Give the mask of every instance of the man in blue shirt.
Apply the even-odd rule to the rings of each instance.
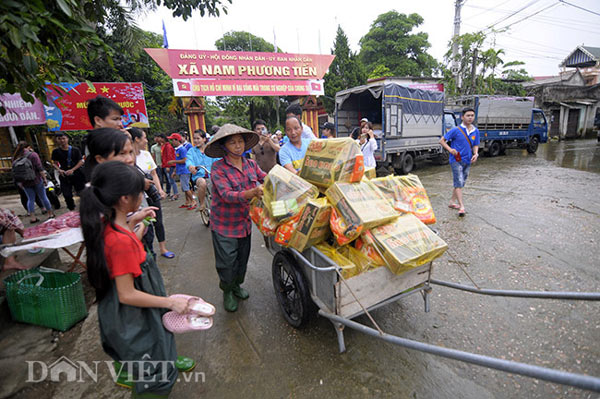
[[[181,188],[185,195],[185,203],[178,208],[186,208],[191,211],[197,207],[193,198],[193,194],[190,188],[190,173],[186,167],[186,163],[187,151],[183,145],[184,140],[181,135],[177,133],[173,133],[168,138],[175,150],[175,160],[169,160],[170,165],[175,165],[175,170],[172,176],[173,178],[176,173],[179,176]]]
[[[453,184],[454,188],[449,206],[449,208],[458,209],[460,217],[465,215],[465,211],[462,194],[462,189],[466,182],[469,172],[471,164],[475,162],[478,158],[478,150],[480,142],[480,137],[478,129],[472,124],[475,117],[475,112],[473,108],[464,108],[462,111],[462,123],[458,126],[451,129],[440,139],[440,144],[450,153],[449,160],[452,169],[453,177]]]
[[[199,205],[199,210],[203,210],[205,207],[205,200],[207,184],[209,180],[209,176],[204,169],[198,166],[203,166],[210,174],[212,164],[220,158],[211,158],[204,154],[204,149],[208,141],[207,134],[202,129],[198,129],[194,132],[193,139],[194,146],[187,152],[186,161],[186,166],[191,173],[193,182],[195,183],[196,189],[196,193]]]
[[[279,152],[279,159],[282,166],[294,173],[297,174],[300,169],[309,144],[311,139],[302,138],[302,122],[295,116],[288,116],[285,123],[286,134],[290,141],[282,146]]]

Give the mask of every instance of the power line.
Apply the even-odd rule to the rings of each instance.
[[[506,29],[514,25],[530,18],[536,15],[553,7],[554,7],[560,3],[558,2],[556,2],[540,10],[521,19],[507,25],[502,28],[498,29],[501,30]]]
[[[515,15],[531,6],[536,3],[540,1],[541,0],[532,0],[527,4],[523,7],[515,11],[509,15],[497,21],[490,25],[485,29],[489,30],[494,26],[510,18]]]
[[[589,25],[593,27],[598,26],[598,21],[585,21],[580,19],[556,18],[549,16],[539,16],[533,20],[544,20],[554,22],[561,22],[568,23],[574,25]],[[471,5],[470,8],[481,9],[486,11],[469,17],[469,19],[472,19],[479,15],[484,14],[488,12],[492,12],[507,15],[515,12],[511,10],[489,8]]]
[[[595,12],[579,6],[568,2],[563,0],[559,0],[559,2],[566,4],[571,6],[585,11],[596,15],[600,16],[600,13]]]

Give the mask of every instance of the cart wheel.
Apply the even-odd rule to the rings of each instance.
[[[281,309],[286,320],[290,325],[296,328],[301,328],[307,323],[311,315],[312,303],[308,286],[305,278],[292,256],[282,251],[278,251],[274,257],[272,267],[272,274],[273,284],[276,296]]]

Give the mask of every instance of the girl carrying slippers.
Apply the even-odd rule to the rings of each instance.
[[[176,368],[177,356],[173,334],[163,327],[162,316],[169,309],[181,314],[188,312],[188,300],[180,297],[167,297],[162,278],[152,256],[146,253],[140,240],[143,228],[134,233],[134,226],[146,218],[155,215],[152,206],[138,211],[144,191],[144,177],[134,167],[118,161],[108,161],[97,165],[93,171],[90,185],[82,192],[80,208],[81,221],[87,252],[87,263],[88,277],[96,292],[102,346],[106,353],[120,363],[133,380],[132,386],[134,397],[168,397],[179,373]],[[128,214],[136,211],[134,215],[127,219]]]

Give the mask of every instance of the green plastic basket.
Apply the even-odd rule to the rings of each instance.
[[[12,317],[16,321],[52,328],[61,331],[65,331],[87,316],[87,311],[80,274],[60,271],[43,267],[38,267],[28,270],[23,270],[11,275],[4,280],[7,300]]]

